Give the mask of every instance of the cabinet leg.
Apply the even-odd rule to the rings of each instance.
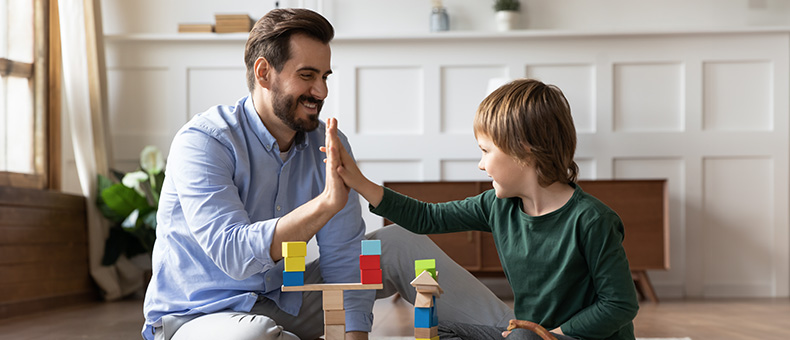
[[[632,277],[635,284],[638,292],[645,298],[654,303],[658,303],[659,301],[657,296],[649,279],[645,270],[633,270],[632,273]]]

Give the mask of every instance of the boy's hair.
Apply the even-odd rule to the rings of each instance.
[[[518,79],[500,87],[485,98],[478,107],[474,122],[475,135],[482,134],[488,136],[496,146],[506,154],[513,157],[518,161],[529,164],[537,170],[539,184],[544,187],[556,182],[566,183],[575,182],[578,175],[578,167],[574,160],[576,144],[576,133],[569,105],[561,90],[555,86],[545,84],[535,79]]]
[[[269,12],[256,22],[250,33],[246,44],[244,57],[246,68],[247,84],[249,91],[253,91],[255,84],[255,76],[254,72],[255,62],[259,57],[265,58],[272,67],[279,73],[290,58],[290,37],[297,33],[305,34],[325,44],[329,43],[334,37],[334,30],[331,24],[321,15],[313,11],[305,9],[288,8],[286,9],[275,9]]]

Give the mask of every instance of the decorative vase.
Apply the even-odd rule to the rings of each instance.
[[[517,29],[519,22],[520,13],[516,11],[498,11],[495,13],[496,25],[497,31],[508,31],[512,30]]]
[[[449,18],[445,8],[443,7],[433,7],[431,16],[430,21],[430,31],[432,32],[449,31]]]

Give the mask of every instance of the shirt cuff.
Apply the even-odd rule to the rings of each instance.
[[[371,332],[373,321],[373,314],[368,312],[350,311],[346,310],[345,314],[346,318],[346,332],[356,331],[363,332]]]
[[[263,247],[260,246],[261,243],[254,242],[257,238],[253,237],[249,239],[257,244],[249,244],[250,248],[255,252],[255,258],[262,266],[261,272],[265,272],[275,266],[276,264],[271,257],[271,244],[273,240],[275,228],[279,218],[276,218],[268,220],[262,221],[255,223],[260,230],[260,232],[253,233],[261,236],[258,242],[262,242]]]

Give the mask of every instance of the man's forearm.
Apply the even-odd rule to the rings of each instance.
[[[279,261],[282,257],[282,242],[299,241],[307,242],[337,213],[325,205],[321,194],[306,203],[280,218],[276,224],[270,248],[270,255],[273,261]]]

